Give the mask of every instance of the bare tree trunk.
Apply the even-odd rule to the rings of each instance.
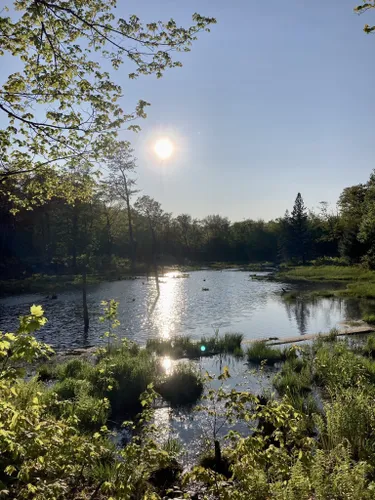
[[[106,220],[107,240],[107,253],[110,258],[112,254],[113,241],[111,233],[111,224],[109,214],[107,210],[106,212]]]
[[[216,471],[219,471],[220,469],[222,460],[220,442],[217,440],[214,441],[215,449],[215,461]]]
[[[72,261],[73,273],[76,274],[77,268],[77,250],[78,228],[78,208],[77,203],[79,202],[76,202],[73,207],[72,228],[72,251],[71,249],[72,257]]]
[[[130,196],[128,188],[127,180],[126,176],[124,172],[122,172],[124,183],[126,198],[127,213],[128,221],[128,228],[130,244],[130,248],[131,266],[133,271],[135,267],[136,256],[135,251],[135,245],[133,231],[132,220],[132,216],[130,202]]]
[[[85,263],[83,268],[82,281],[82,290],[83,308],[84,328],[84,333],[87,333],[89,328],[89,317],[87,303],[87,290],[86,269],[86,263]]]

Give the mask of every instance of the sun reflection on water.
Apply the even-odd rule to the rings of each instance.
[[[163,280],[160,284],[160,294],[158,295],[153,294],[151,300],[155,302],[154,307],[151,313],[153,322],[157,329],[160,337],[164,339],[168,339],[180,332],[178,330],[180,325],[181,315],[184,303],[183,280],[177,279],[173,279],[173,273],[169,273],[163,276]]]
[[[167,376],[171,375],[173,370],[173,364],[171,358],[167,356],[164,356],[161,361],[161,365]]]

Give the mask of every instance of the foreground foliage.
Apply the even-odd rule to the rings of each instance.
[[[279,396],[261,396],[228,388],[229,370],[225,367],[216,381],[207,373],[205,393],[202,397],[203,379],[189,364],[178,364],[170,377],[161,376],[156,360],[150,352],[126,341],[118,344],[111,329],[116,323],[116,302],[105,303],[103,320],[109,321],[108,345],[98,351],[96,364],[80,358],[61,364],[40,364],[37,378],[23,379],[25,369],[30,362],[48,357],[52,352],[49,347],[37,341],[33,335],[46,321],[41,307],[33,305],[29,315],[21,318],[17,334],[1,333],[0,352],[0,493],[4,498],[37,499],[162,499],[171,487],[189,499],[188,490],[198,490],[207,497],[222,499],[278,500],[343,499],[372,499],[375,493],[375,463],[373,451],[375,446],[375,383],[374,340],[372,336],[362,345],[351,345],[332,336],[318,339],[313,345],[282,351],[285,356],[281,369],[273,381]],[[161,446],[159,433],[153,422],[153,408],[158,397],[152,386],[153,381],[158,392],[174,406],[202,398],[202,403],[196,410],[205,412],[212,425],[211,452],[185,474],[176,460],[182,445],[170,438]],[[130,408],[143,408],[142,414],[125,423],[131,432],[127,444],[122,447],[114,446],[108,426],[109,418],[120,418]],[[221,429],[233,427],[223,438]],[[54,381],[52,387],[43,383],[46,379]],[[243,431],[234,430],[241,423]],[[255,349],[266,350],[264,345]]]

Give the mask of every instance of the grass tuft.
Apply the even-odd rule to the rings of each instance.
[[[202,337],[200,341],[196,342],[187,336],[181,336],[168,339],[147,339],[146,349],[160,356],[169,356],[175,359],[187,358],[194,359],[204,356],[210,356],[218,354],[232,354],[238,356],[242,356],[241,344],[243,340],[243,335],[239,333],[226,333],[222,336],[217,335],[209,337]]]
[[[363,321],[371,325],[375,325],[375,314],[368,314],[362,317]]]
[[[291,352],[291,349],[279,349],[268,346],[265,341],[256,341],[249,347],[246,354],[247,356],[248,362],[260,364],[261,363],[265,363],[269,365],[272,365],[278,362],[285,361]]]
[[[157,384],[156,389],[159,394],[174,407],[186,405],[192,405],[198,401],[203,392],[203,379],[193,365],[185,363],[182,363],[177,366],[173,373],[158,384]]]

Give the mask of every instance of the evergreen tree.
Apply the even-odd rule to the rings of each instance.
[[[291,215],[290,219],[292,242],[292,257],[293,257],[301,261],[305,265],[308,251],[308,217],[307,212],[301,193],[298,193]]]

